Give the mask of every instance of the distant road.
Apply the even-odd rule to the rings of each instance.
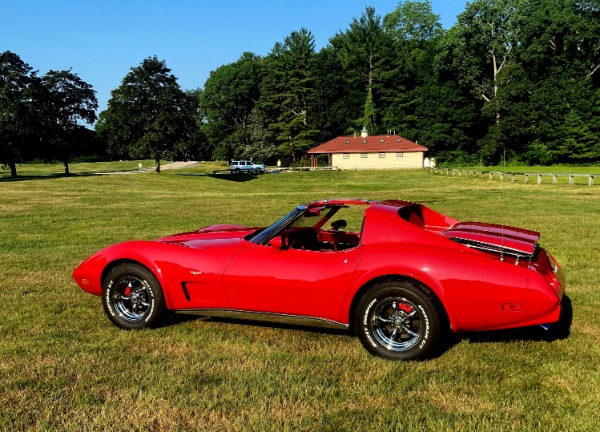
[[[161,170],[180,169],[198,165],[200,163],[196,161],[188,161],[186,162],[174,162],[166,164],[161,164]],[[124,171],[106,172],[99,172],[94,174],[107,175],[112,175],[135,174],[145,172],[151,172],[155,170],[155,167],[147,167],[140,170],[137,169]]]

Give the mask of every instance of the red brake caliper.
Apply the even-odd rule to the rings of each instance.
[[[411,306],[405,303],[399,303],[398,305],[398,309],[406,313],[406,314],[410,314],[412,311],[413,310]]]

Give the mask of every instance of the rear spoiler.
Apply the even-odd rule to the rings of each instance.
[[[540,233],[533,231],[503,225],[489,224],[474,222],[462,222],[454,225],[448,229],[442,231],[444,235],[450,239],[466,246],[487,252],[513,256],[517,258],[531,260],[534,256],[537,250]]]

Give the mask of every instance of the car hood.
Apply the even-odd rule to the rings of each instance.
[[[240,225],[226,224],[214,225],[202,228],[195,231],[181,233],[161,238],[156,240],[158,242],[173,244],[179,244],[183,246],[198,248],[210,245],[235,243],[247,235],[257,230],[258,228],[248,227]]]
[[[504,253],[530,258],[534,255],[540,235],[540,233],[533,231],[502,225],[481,223],[477,222],[460,222],[447,229],[442,232],[447,237],[462,244],[480,249],[486,249],[491,252]]]

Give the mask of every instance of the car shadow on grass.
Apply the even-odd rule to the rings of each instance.
[[[463,341],[474,343],[482,343],[497,342],[502,343],[518,341],[542,341],[549,342],[567,339],[570,334],[573,316],[572,301],[565,295],[563,299],[563,308],[559,321],[553,324],[546,330],[539,326],[503,330],[465,333],[454,333],[450,332],[448,337],[433,357],[439,357]],[[265,328],[272,328],[349,337],[357,337],[351,329],[339,329],[278,322],[252,320],[250,319],[215,317],[181,314],[172,314],[169,319],[164,325],[169,326],[194,320],[199,320],[217,323],[233,324]]]
[[[174,173],[170,175],[196,177],[209,177],[221,180],[236,182],[245,182],[254,180],[259,176],[256,174],[242,174],[220,173]]]
[[[264,321],[242,318],[235,318],[213,317],[197,315],[179,314],[174,314],[165,325],[174,325],[186,322],[199,320],[208,322],[232,324],[265,328],[272,328],[290,330],[303,331],[313,333],[347,336],[354,336],[350,330],[330,328],[288,323]]]
[[[243,173],[238,174],[226,173],[220,174],[208,174],[209,177],[221,180],[236,182],[245,182],[257,179],[258,175],[257,174]]]

